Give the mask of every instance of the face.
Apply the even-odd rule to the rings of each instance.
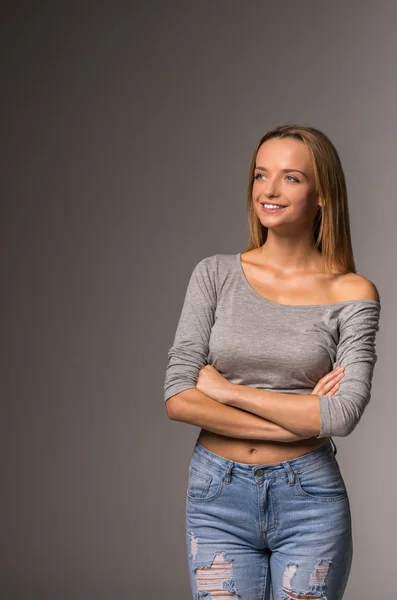
[[[314,171],[308,149],[304,143],[291,138],[277,139],[272,138],[263,143],[257,153],[252,196],[255,210],[262,224],[270,229],[276,229],[280,231],[294,230],[298,227],[312,227],[314,218],[318,207],[318,198],[315,191],[315,182]],[[269,203],[283,205],[281,209],[267,209],[262,204]]]

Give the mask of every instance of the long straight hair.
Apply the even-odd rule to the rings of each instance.
[[[339,156],[336,149],[328,137],[320,131],[312,127],[287,124],[275,128],[267,132],[260,140],[257,145],[250,165],[247,198],[247,210],[249,229],[249,241],[245,252],[262,246],[267,238],[268,228],[262,225],[254,209],[252,197],[252,192],[254,181],[254,174],[258,150],[265,141],[274,138],[292,138],[302,142],[308,147],[314,170],[316,186],[316,191],[320,196],[323,206],[318,208],[313,225],[313,241],[324,258],[325,269],[342,274],[356,271],[352,248],[348,204],[348,197],[345,176]]]

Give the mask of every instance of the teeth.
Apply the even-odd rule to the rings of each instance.
[[[266,206],[264,207],[272,209],[279,208],[283,208],[281,207],[283,206],[279,205],[263,204],[263,206]]]

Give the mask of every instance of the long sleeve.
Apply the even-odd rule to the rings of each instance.
[[[173,343],[168,352],[168,362],[165,375],[164,390],[165,402],[172,396],[189,388],[196,387],[199,371],[207,362],[209,347],[209,340],[213,323],[215,319],[215,313],[217,302],[216,269],[216,255],[203,259],[196,265],[190,277]]]
[[[333,436],[345,437],[353,431],[361,418],[366,407],[370,401],[373,373],[377,361],[376,348],[376,333],[379,329],[380,305],[377,301],[362,300],[347,304],[340,313],[339,338],[334,366],[344,366],[345,370],[338,390],[333,396],[327,395],[319,395],[320,405],[321,429],[318,438]]]

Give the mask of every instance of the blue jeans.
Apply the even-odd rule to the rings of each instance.
[[[323,446],[300,457],[274,464],[251,464],[236,462],[209,451],[196,441],[191,458],[186,496],[186,537],[190,582],[194,600],[217,600],[221,598],[238,598],[242,600],[288,600],[292,598],[306,598],[326,600],[342,600],[352,564],[353,548],[350,506],[346,487],[337,461],[333,441],[329,438]]]

